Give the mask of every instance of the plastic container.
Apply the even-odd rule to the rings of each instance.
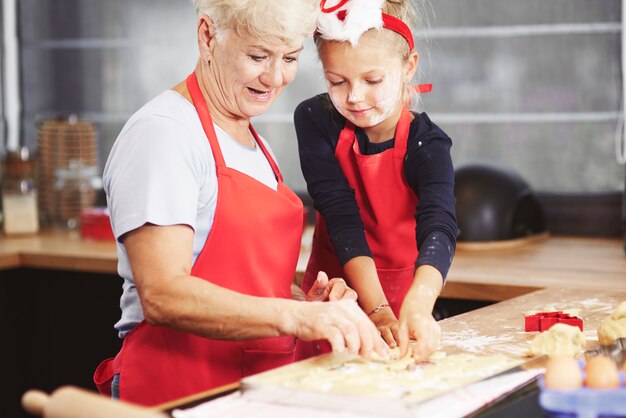
[[[1,185],[3,216],[3,229],[6,234],[36,234],[39,230],[39,224],[37,190],[35,180],[34,160],[31,156],[27,148],[22,148],[16,151],[10,152],[3,164],[3,175]]]
[[[82,211],[81,216],[81,236],[83,239],[102,240],[115,240],[114,234],[111,226],[109,213],[107,207],[97,207],[93,208],[89,208]]]
[[[55,185],[56,195],[56,221],[60,226],[71,229],[77,229],[80,225],[81,212],[85,209],[93,207],[96,201],[98,190],[102,188],[102,182],[95,166],[83,166],[81,161],[72,160],[68,168],[60,168],[56,170],[56,181]]]
[[[564,391],[545,389],[543,376],[540,377],[539,382],[540,393],[539,396],[539,403],[549,414],[550,418],[626,418],[626,387],[624,387],[625,373],[620,370],[620,387],[612,390],[605,390],[583,387],[576,390]],[[583,376],[586,377],[584,371],[584,362],[579,362],[580,366],[583,371]]]

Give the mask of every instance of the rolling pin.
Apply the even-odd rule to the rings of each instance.
[[[113,400],[79,388],[70,386],[65,386],[56,390],[50,395],[38,390],[30,390],[24,393],[21,400],[23,408],[31,414],[41,416],[45,418],[109,418],[113,417],[120,418],[167,418],[168,416],[163,413],[145,408],[121,401]]]

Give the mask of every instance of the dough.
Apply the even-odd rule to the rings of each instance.
[[[613,313],[602,321],[597,331],[598,338],[600,345],[608,345],[613,344],[616,339],[626,337],[626,301],[621,303]]]
[[[535,355],[547,355],[551,357],[562,356],[574,357],[582,351],[586,341],[584,335],[578,327],[560,323],[556,323],[549,330],[539,334],[531,343],[530,350],[530,354]]]
[[[443,351],[436,351],[430,355],[429,358],[430,361],[439,361],[444,359],[447,357],[447,353]]]

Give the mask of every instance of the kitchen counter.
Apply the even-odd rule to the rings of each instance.
[[[0,345],[0,357],[14,359],[6,366],[5,379],[0,381],[0,416],[28,417],[19,404],[20,397],[25,390],[36,387],[49,392],[62,385],[70,384],[93,390],[92,372],[102,359],[113,356],[119,350],[120,342],[112,326],[119,318],[119,300],[122,290],[121,281],[117,273],[117,251],[113,241],[83,241],[79,233],[59,230],[45,230],[36,236],[14,237],[0,236],[0,322],[5,340],[13,343]],[[451,336],[468,328],[478,331],[475,336],[492,335],[504,321],[513,327],[521,320],[520,311],[526,305],[543,306],[556,303],[590,305],[599,299],[606,303],[618,299],[626,299],[626,261],[621,240],[552,237],[541,241],[499,249],[477,250],[460,246],[443,293],[444,297],[493,301],[511,299],[481,310],[457,316],[454,321],[444,322],[446,335]],[[495,349],[506,348],[518,352],[527,342],[523,338],[504,344],[488,339],[484,345]],[[298,269],[300,278],[309,258],[311,233],[309,228],[303,242]],[[591,311],[585,320],[588,331],[599,318]],[[516,296],[546,287],[550,289],[512,299]],[[442,341],[458,347],[459,341],[446,338]],[[80,332],[68,332],[68,324]]]
[[[81,239],[79,231],[70,231],[58,229],[47,229],[36,235],[12,236],[0,235],[0,269],[19,268],[19,267],[52,269],[56,270],[79,271],[94,273],[117,273],[117,251],[114,241],[94,241]]]
[[[524,311],[552,306],[559,309],[580,308],[579,316],[583,319],[584,331],[587,342],[586,349],[592,349],[598,346],[596,331],[602,319],[609,315],[622,301],[626,300],[626,289],[618,290],[598,290],[590,292],[586,289],[562,289],[544,289],[456,316],[439,321],[442,332],[441,343],[439,349],[449,354],[466,353],[477,355],[498,355],[518,359],[525,358],[531,340],[537,336],[538,332],[524,332]],[[169,410],[197,403],[202,400],[211,399],[238,389],[237,383],[226,386],[162,405],[158,409]],[[510,416],[505,413],[497,416]]]
[[[477,246],[473,244],[460,244],[453,262],[442,297],[491,301],[500,301],[545,288],[607,289],[626,290],[626,257],[621,239],[559,237],[548,238],[497,246]],[[24,267],[117,274],[117,252],[114,242],[81,240],[79,232],[49,229],[35,236],[14,237],[0,236],[0,269]],[[297,269],[297,279],[301,278],[310,254],[312,228],[308,228],[305,233]]]

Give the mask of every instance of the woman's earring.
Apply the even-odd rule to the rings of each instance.
[[[210,61],[208,58],[205,58],[204,60],[204,64],[207,65],[209,65]]]

